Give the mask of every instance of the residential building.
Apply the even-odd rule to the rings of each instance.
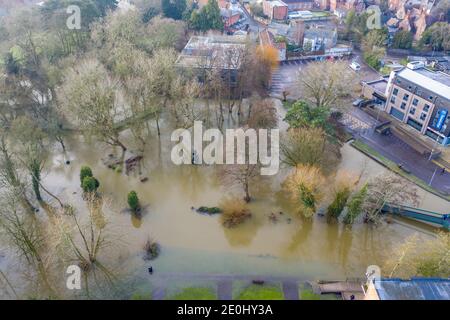
[[[365,9],[365,5],[363,0],[330,0],[330,5],[329,5],[331,13],[332,12],[337,12],[338,9],[342,9],[346,11],[354,9],[357,13],[361,12]]]
[[[321,10],[329,10],[330,6],[330,0],[315,0],[315,7]]]
[[[450,300],[450,279],[430,278],[413,278],[409,280],[397,279],[391,278],[393,279],[382,279],[370,281],[365,292],[365,300],[442,300],[446,301]]]
[[[227,9],[221,8],[220,11],[221,15],[224,25],[225,28],[228,28],[237,23],[241,17],[241,12],[237,10],[231,9]]]
[[[287,4],[282,1],[277,0],[269,1],[264,0],[263,3],[263,8],[264,14],[270,18],[272,20],[285,20],[287,17],[288,12],[288,8]]]
[[[278,61],[282,61],[286,60],[286,55],[287,47],[285,42],[279,42],[275,41],[275,38],[273,34],[267,29],[263,29],[265,30],[260,31],[259,36],[260,44],[264,46],[270,46],[276,48],[278,52],[279,58],[278,56]]]
[[[303,37],[303,47],[304,49],[312,52],[317,51],[329,49],[333,47],[337,44],[337,32],[336,28],[330,28],[322,26],[318,26],[316,27],[312,27],[308,29],[305,29]]]
[[[247,36],[237,35],[228,36],[220,35],[214,36],[192,36],[189,41],[178,57],[176,62],[176,66],[181,69],[186,69],[192,71],[197,72],[199,81],[203,81],[204,75],[204,70],[219,69],[224,77],[231,80],[233,85],[237,85],[237,77],[238,71],[241,67],[242,58],[243,58],[248,38]]]
[[[386,95],[387,99],[385,111],[394,118],[407,124],[413,128],[419,133],[427,136],[441,144],[446,145],[450,144],[450,75],[440,72],[434,72],[423,67],[413,70],[407,68],[403,68],[398,71],[391,72],[386,90]]]
[[[288,11],[295,11],[310,10],[314,8],[314,0],[283,0],[284,3],[287,4],[288,8]]]

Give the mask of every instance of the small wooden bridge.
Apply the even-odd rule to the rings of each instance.
[[[440,226],[445,229],[450,231],[450,214],[441,214],[434,212],[422,209],[405,206],[391,205],[393,204],[387,204],[383,206],[382,211],[384,213],[388,213],[414,219],[420,221],[435,224]]]

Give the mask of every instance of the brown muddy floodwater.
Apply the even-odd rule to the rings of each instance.
[[[310,221],[301,219],[292,207],[280,195],[280,185],[286,174],[285,168],[278,175],[258,182],[251,189],[254,200],[250,205],[254,217],[235,229],[227,229],[222,226],[217,215],[210,216],[198,214],[190,207],[217,206],[224,197],[240,191],[221,186],[217,176],[217,168],[205,166],[176,166],[170,163],[170,151],[173,145],[169,140],[171,132],[163,132],[160,144],[155,137],[149,143],[142,168],[143,175],[150,179],[142,184],[136,175],[129,176],[107,169],[100,160],[111,151],[103,145],[83,143],[78,138],[68,141],[68,155],[55,154],[47,166],[52,168],[43,180],[45,185],[74,204],[81,202],[79,182],[79,170],[82,165],[90,165],[101,184],[100,192],[111,202],[113,209],[108,218],[121,240],[117,248],[119,254],[110,259],[120,259],[121,267],[128,277],[139,279],[150,284],[152,278],[147,273],[147,267],[152,265],[156,273],[174,274],[227,275],[259,275],[290,276],[305,280],[324,279],[341,279],[347,277],[363,276],[368,266],[374,264],[381,265],[391,249],[416,232],[426,237],[432,236],[435,230],[416,223],[401,220],[375,227],[364,224],[355,224],[351,229],[341,224],[328,224],[325,218],[316,216]],[[382,173],[387,170],[346,144],[342,149],[342,160],[338,170],[344,170],[359,175],[363,169],[363,179]],[[442,212],[450,212],[450,206],[448,202],[420,189],[422,208]],[[139,219],[125,211],[127,193],[132,190],[137,191],[142,204],[146,206],[145,214]],[[155,261],[142,260],[142,249],[149,236],[161,245],[161,254]],[[270,221],[269,216],[273,212],[279,217],[277,222]],[[72,160],[70,165],[64,164],[66,158]]]

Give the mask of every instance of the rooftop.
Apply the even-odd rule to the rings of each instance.
[[[377,91],[383,94],[385,93],[387,86],[388,82],[387,80],[383,78],[384,79],[373,80],[375,81],[369,81],[365,83]]]
[[[232,36],[193,36],[182,51],[175,64],[182,67],[203,68],[237,69],[240,67],[242,53],[247,43],[247,36],[243,35],[234,35]]]
[[[282,7],[288,6],[283,1],[279,0],[275,0],[271,1],[268,1],[268,3],[271,7],[275,7],[284,6]]]
[[[449,100],[450,100],[450,76],[442,72],[434,72],[427,69],[423,68],[412,70],[408,68],[404,68],[396,74],[398,76],[412,82],[429,90]]]
[[[383,279],[375,281],[375,287],[378,295],[381,300],[450,300],[450,279],[428,278],[412,278],[411,280],[393,279]]]

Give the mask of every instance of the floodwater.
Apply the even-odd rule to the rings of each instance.
[[[218,215],[201,215],[190,208],[202,206],[218,206],[223,198],[232,194],[241,195],[239,189],[224,187],[217,176],[217,168],[205,166],[174,166],[170,160],[170,152],[173,145],[170,141],[170,132],[163,131],[160,142],[155,135],[150,139],[142,166],[142,176],[148,177],[148,181],[141,183],[138,174],[127,175],[106,168],[100,160],[112,151],[101,144],[93,144],[74,137],[68,141],[68,153],[64,156],[57,152],[47,164],[49,174],[43,178],[43,184],[74,205],[82,202],[79,184],[79,170],[82,165],[89,165],[101,184],[100,191],[112,208],[107,217],[120,240],[115,249],[117,254],[108,262],[113,264],[120,260],[121,267],[128,277],[150,281],[159,274],[212,275],[258,275],[287,276],[305,280],[324,279],[339,279],[364,276],[367,266],[375,264],[381,265],[392,249],[414,233],[419,232],[425,237],[432,235],[436,230],[400,219],[376,227],[364,224],[355,224],[350,228],[340,224],[328,224],[325,217],[315,216],[311,221],[300,218],[292,206],[281,196],[280,185],[288,170],[283,168],[277,176],[262,179],[251,186],[251,193],[254,199],[250,205],[253,218],[233,229],[226,229],[221,224]],[[363,179],[384,173],[385,169],[350,146],[346,144],[342,149],[342,160],[338,169],[352,172],[356,175],[362,174]],[[442,212],[450,211],[450,206],[448,202],[424,191],[420,190],[422,208]],[[135,189],[146,210],[139,219],[125,210],[127,193]],[[149,236],[161,245],[161,254],[156,260],[146,261],[142,258],[144,245]],[[146,269],[151,265],[155,269],[155,276],[149,276]],[[275,223],[268,218],[274,212],[278,219]],[[66,164],[65,160],[71,160],[70,166]]]

